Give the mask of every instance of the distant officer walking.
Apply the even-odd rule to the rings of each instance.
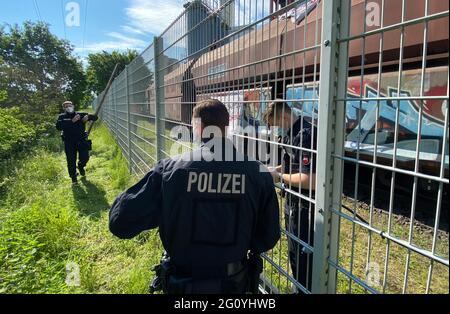
[[[285,102],[275,102],[270,104],[264,116],[265,122],[271,127],[277,127],[282,130],[281,137],[283,153],[282,162],[280,166],[271,169],[275,182],[281,182],[295,193],[310,197],[310,189],[314,199],[315,183],[315,156],[310,152],[312,148],[316,149],[317,130],[306,117],[298,117]],[[285,218],[286,230],[304,242],[312,246],[314,231],[314,206],[309,202],[290,192],[285,192]],[[294,278],[306,289],[311,289],[312,266],[313,257],[311,252],[297,241],[289,237],[288,243],[290,264]]]
[[[77,153],[78,155],[78,169],[81,176],[85,176],[85,167],[89,159],[89,152],[90,148],[85,129],[85,124],[89,121],[97,121],[99,117],[85,113],[76,112],[73,103],[69,101],[63,103],[64,114],[59,115],[56,125],[56,127],[60,132],[65,145],[65,150],[67,161],[68,171],[73,183],[77,184]]]
[[[262,269],[262,261],[258,255],[273,248],[280,238],[279,215],[278,201],[271,175],[261,163],[239,153],[225,134],[229,121],[229,114],[225,106],[218,100],[210,100],[199,103],[193,110],[194,137],[201,139],[202,144],[198,149],[174,158],[162,160],[138,183],[120,195],[115,201],[111,209],[109,226],[112,233],[123,239],[133,238],[144,230],[158,228],[163,245],[167,253],[163,263],[156,268],[163,292],[173,294],[212,293],[245,293],[249,291],[255,292]],[[159,288],[159,284],[154,284],[155,289]]]

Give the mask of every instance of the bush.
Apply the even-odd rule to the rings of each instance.
[[[3,90],[0,90],[0,102],[1,102],[7,99],[7,92]]]
[[[125,241],[118,239],[111,234],[108,228],[108,211],[117,194],[139,179],[130,176],[127,165],[119,148],[105,126],[97,124],[93,131],[94,147],[88,167],[88,179],[80,182],[80,186],[72,187],[66,171],[64,152],[56,150],[60,140],[55,134],[39,140],[32,153],[15,163],[8,178],[8,183],[4,185],[4,194],[0,196],[0,293],[134,293],[147,293],[149,283],[153,277],[151,267],[159,262],[162,250],[158,233],[154,231],[143,234],[133,240]],[[80,272],[80,287],[70,287],[65,283],[68,273],[68,265],[78,265]]]
[[[9,158],[16,152],[22,150],[28,144],[35,139],[36,135],[36,131],[31,125],[23,123],[20,119],[16,118],[16,114],[18,113],[18,109],[4,109],[0,108],[0,159]]]

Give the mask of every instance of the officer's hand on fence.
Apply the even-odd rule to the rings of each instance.
[[[269,170],[275,183],[281,182],[280,181],[280,174],[275,167],[268,167]]]
[[[89,119],[89,116],[87,115],[83,117],[82,121],[83,123],[87,123]]]
[[[75,116],[72,120],[73,124],[74,123],[78,122],[81,118],[79,114],[75,115]]]

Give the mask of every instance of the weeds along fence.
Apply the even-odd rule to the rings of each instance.
[[[402,0],[331,0],[287,1],[255,0],[197,1],[185,3],[185,11],[115,79],[101,111],[101,116],[122,149],[132,172],[142,176],[159,160],[191,148],[191,118],[193,108],[198,101],[209,98],[221,99],[230,112],[230,137],[244,144],[238,148],[270,165],[276,165],[282,152],[302,156],[298,163],[312,163],[316,171],[315,191],[298,189],[285,182],[276,186],[285,196],[279,200],[283,209],[286,197],[297,197],[302,205],[302,215],[285,216],[281,208],[282,239],[273,250],[264,254],[264,268],[260,287],[261,293],[290,293],[297,291],[308,293],[449,293],[448,215],[449,154],[448,141],[448,32],[449,14],[447,1],[431,0],[406,1]],[[300,124],[309,123],[315,127],[307,144],[293,145],[292,138],[282,142],[261,119],[270,102],[281,102],[292,109],[300,118]]]

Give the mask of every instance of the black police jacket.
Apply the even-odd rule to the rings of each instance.
[[[308,151],[312,149],[317,150],[317,130],[316,126],[313,127],[308,119],[299,118],[294,123],[292,127],[282,141],[287,146],[283,146],[284,155],[283,158],[283,165],[284,173],[306,173],[304,174],[316,173],[315,166],[316,155]],[[288,147],[290,146],[294,146],[296,148]],[[307,150],[303,150],[304,147]]]
[[[311,149],[316,150],[317,148],[317,127],[312,125],[309,119],[305,118],[299,118],[294,123],[292,127],[283,139],[283,151],[283,163],[282,165],[284,173],[293,173],[316,174],[316,154],[310,152]],[[288,201],[284,205],[292,204],[296,205],[299,201],[299,198],[289,193],[288,196]],[[299,188],[292,186],[288,188],[298,192]],[[301,192],[309,196],[309,190],[305,190]]]
[[[139,182],[117,197],[110,211],[109,227],[111,232],[120,238],[127,239],[132,238],[143,231],[159,227],[160,238],[173,263],[181,267],[190,267],[205,268],[224,265],[245,259],[249,250],[255,253],[265,252],[273,248],[280,238],[279,214],[278,200],[271,175],[267,172],[267,168],[260,163],[236,151],[231,141],[227,139],[213,139],[194,151],[171,159],[162,160]],[[233,159],[230,161],[230,151]]]
[[[71,114],[65,113],[59,115],[56,125],[57,130],[62,131],[62,136],[65,141],[76,142],[80,140],[85,137],[85,124],[81,121],[86,115],[89,117],[88,121],[97,121],[99,117],[85,113],[75,112]],[[81,119],[75,123],[71,122],[77,113],[80,115]]]

